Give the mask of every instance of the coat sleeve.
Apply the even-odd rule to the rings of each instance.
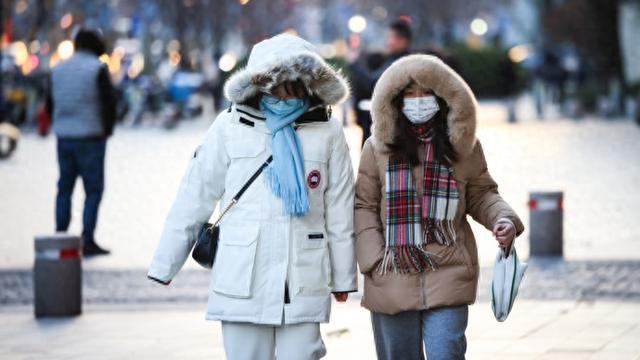
[[[104,134],[108,137],[112,135],[116,120],[116,106],[115,91],[111,82],[107,66],[103,66],[99,71],[97,81],[102,123],[103,124]]]
[[[486,160],[480,143],[478,142],[471,157],[471,161],[480,164],[479,169],[473,177],[469,178],[466,187],[466,208],[467,214],[471,215],[473,219],[491,231],[494,225],[501,219],[505,218],[511,221],[516,228],[516,233],[518,237],[524,230],[524,226],[517,214],[501,196],[498,191],[498,186],[489,173]]]
[[[353,229],[353,206],[354,202],[353,173],[349,152],[345,137],[340,124],[337,121],[334,125],[334,140],[328,164],[328,182],[324,196],[326,228],[328,236],[332,273],[332,292],[352,292],[357,291],[357,273],[355,255]]]
[[[364,274],[371,272],[383,257],[385,243],[380,213],[381,191],[381,182],[379,176],[377,164],[371,138],[365,142],[362,153],[356,183],[355,206],[354,212],[355,216],[356,249],[357,259],[361,272]]]
[[[167,284],[175,276],[185,263],[196,240],[198,232],[202,225],[208,221],[217,203],[224,193],[224,181],[229,162],[229,158],[224,148],[222,129],[225,121],[221,118],[227,113],[221,113],[209,129],[202,144],[196,150],[181,181],[177,195],[166,219],[163,231],[148,272],[148,277]]]

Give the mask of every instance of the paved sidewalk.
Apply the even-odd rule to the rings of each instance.
[[[83,315],[78,318],[35,320],[32,316],[30,307],[0,307],[0,359],[220,359],[224,359],[219,322],[204,321],[203,304],[143,307],[101,306],[86,306]],[[592,302],[560,301],[523,301],[517,302],[511,315],[505,323],[499,323],[493,318],[489,303],[483,301],[470,307],[470,325],[467,332],[469,344],[467,358],[472,359],[640,359],[640,307],[638,303],[604,301]],[[357,301],[350,301],[346,304],[334,305],[331,324],[323,325],[323,335],[328,351],[327,359],[376,359],[369,320],[369,313],[358,305]]]
[[[520,299],[538,300],[582,300],[587,301],[614,300],[635,301],[640,304],[640,261],[566,261],[555,258],[535,258],[529,260],[529,267],[520,288],[519,295]],[[206,301],[209,278],[209,273],[203,269],[185,270],[181,271],[169,287],[163,287],[146,279],[146,269],[130,269],[128,270],[84,270],[83,275],[83,299],[86,304],[127,304],[194,303]],[[13,305],[27,305],[33,302],[32,272],[26,270],[4,271],[0,269],[0,306]],[[492,267],[481,267],[478,301],[488,301]],[[358,298],[362,295],[359,292],[351,296]],[[363,288],[362,282],[358,288]]]

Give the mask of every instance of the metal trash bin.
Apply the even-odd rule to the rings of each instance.
[[[530,211],[529,224],[529,234],[530,256],[563,256],[563,192],[530,192],[528,206]]]
[[[65,234],[37,236],[34,241],[35,251],[35,261],[33,274],[34,294],[34,309],[36,317],[51,316],[70,316],[80,314],[82,302],[81,255],[82,238]]]

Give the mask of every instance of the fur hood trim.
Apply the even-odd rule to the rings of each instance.
[[[230,101],[241,104],[262,92],[268,92],[275,86],[285,81],[300,80],[304,83],[309,93],[318,97],[324,105],[333,105],[344,101],[349,95],[349,86],[345,78],[322,59],[318,54],[314,46],[301,38],[288,34],[281,34],[257,43],[251,50],[247,66],[233,74],[227,81],[224,87],[225,95]]]
[[[476,99],[466,82],[453,70],[438,58],[430,55],[409,55],[394,62],[382,75],[378,81],[373,92],[372,103],[373,134],[376,140],[384,144],[391,143],[395,135],[395,123],[398,119],[398,114],[392,103],[393,99],[411,82],[416,82],[421,86],[432,90],[438,96],[445,100],[449,107],[448,122],[450,140],[457,153],[461,156],[468,156],[473,150],[476,140],[475,134],[476,128]]]

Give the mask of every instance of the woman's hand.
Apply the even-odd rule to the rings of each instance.
[[[335,299],[339,302],[346,302],[348,298],[348,293],[346,292],[335,292],[337,293],[333,293]]]
[[[516,230],[514,224],[509,220],[505,219],[501,219],[494,225],[492,233],[498,242],[501,248],[506,249],[510,246],[515,238],[516,234]]]

